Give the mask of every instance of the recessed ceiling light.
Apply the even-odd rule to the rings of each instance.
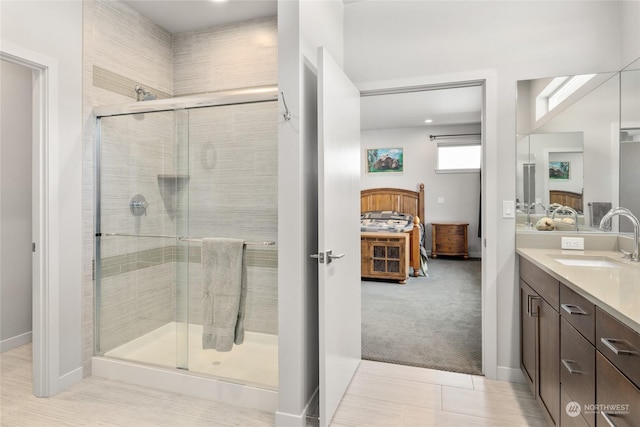
[[[223,3],[228,2],[228,0],[209,0],[215,3]]]
[[[424,123],[429,124],[433,122],[433,120],[431,119],[426,119],[424,122]]]

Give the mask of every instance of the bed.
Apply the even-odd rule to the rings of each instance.
[[[573,209],[580,214],[584,213],[583,212],[583,195],[584,194],[580,193],[558,190],[550,190],[550,204],[559,204],[563,206],[567,206]]]
[[[401,260],[401,264],[410,266],[413,270],[413,276],[416,277],[423,271],[422,266],[421,242],[424,238],[424,184],[420,183],[417,191],[394,188],[375,188],[361,191],[361,240],[366,236],[372,236],[377,232],[386,234],[401,233],[408,235],[408,253],[406,259]],[[388,278],[386,274],[377,275],[366,268],[365,263],[370,262],[370,258],[366,258],[363,253],[362,264],[363,277]],[[368,221],[372,219],[382,222],[382,226],[376,226],[375,221]]]

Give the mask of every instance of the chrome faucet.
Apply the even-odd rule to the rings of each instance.
[[[560,213],[569,213],[573,216],[574,224],[574,230],[578,232],[578,213],[572,208],[568,206],[561,206],[554,210],[553,211],[551,216],[552,222],[557,214]]]
[[[632,222],[634,229],[634,239],[635,247],[633,252],[630,258],[633,261],[639,262],[640,260],[639,250],[640,242],[640,222],[638,219],[629,209],[621,207],[616,207],[607,212],[602,219],[599,226],[602,230],[608,221],[615,216],[622,216],[628,218]]]
[[[535,208],[538,204],[546,214],[547,208],[540,202],[533,202],[535,203],[531,203],[528,208],[528,209],[533,212],[530,213],[535,213]]]
[[[562,205],[558,203],[551,203],[547,209],[546,213],[548,217],[551,217],[554,211],[562,207]]]

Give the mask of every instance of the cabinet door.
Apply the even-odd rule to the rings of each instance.
[[[524,374],[533,394],[537,395],[536,385],[537,383],[536,377],[537,331],[537,307],[534,303],[539,297],[524,281],[520,280],[520,305],[521,359],[521,366]]]
[[[549,304],[542,299],[536,301],[538,308],[538,323],[539,367],[539,390],[538,394],[555,425],[559,425],[560,387],[559,364],[560,364],[559,343],[559,313],[552,308]]]
[[[570,401],[580,402],[582,405],[595,403],[595,348],[562,316],[561,325],[561,360],[560,373],[562,386],[566,393],[571,397]],[[565,404],[560,406],[562,425],[564,426],[571,417],[565,410]],[[582,414],[590,426],[595,426],[595,416],[591,413]]]
[[[600,409],[597,414],[597,426],[607,426],[614,425],[617,427],[635,427],[640,426],[640,390],[631,382],[599,352],[596,352],[596,376],[597,380],[596,391],[598,408]]]

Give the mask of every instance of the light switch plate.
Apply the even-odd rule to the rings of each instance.
[[[504,201],[503,202],[503,218],[515,218],[515,206],[514,201],[506,200]]]
[[[561,244],[561,249],[578,250],[584,250],[584,238],[572,237],[562,237]]]

